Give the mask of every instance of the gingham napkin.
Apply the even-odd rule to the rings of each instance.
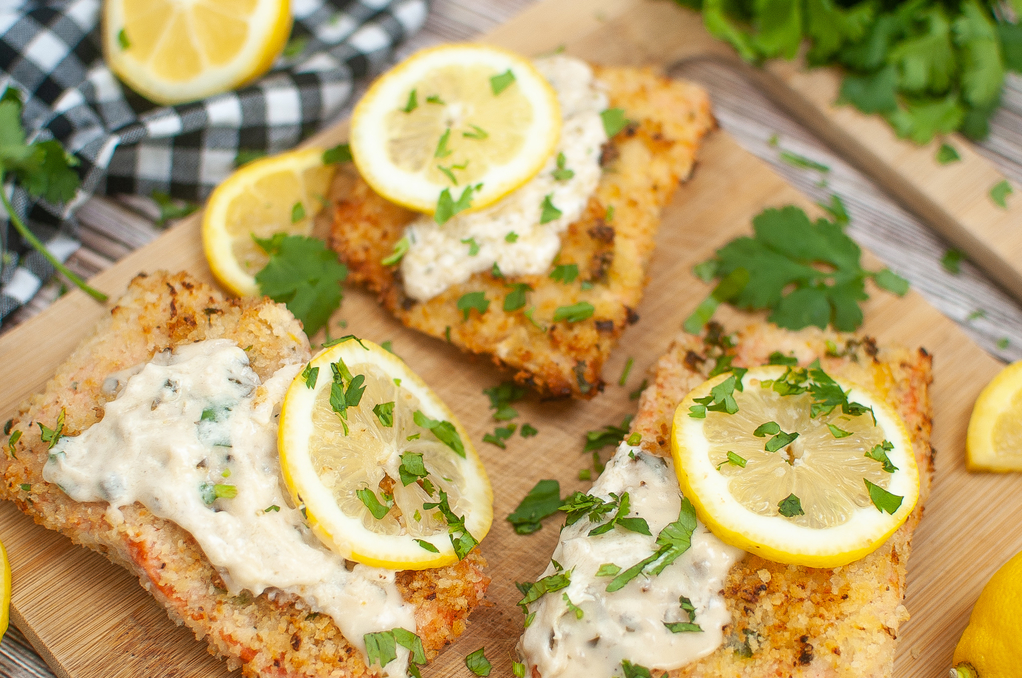
[[[305,45],[299,54],[279,59],[271,72],[250,86],[191,104],[163,107],[150,103],[120,83],[103,62],[99,29],[101,0],[0,1],[0,90],[9,85],[21,91],[29,140],[55,138],[80,160],[81,190],[72,202],[63,206],[33,201],[18,188],[11,199],[19,215],[62,261],[78,248],[71,220],[75,207],[95,193],[152,195],[154,190],[187,200],[201,200],[232,171],[239,151],[279,152],[293,146],[335,116],[352,95],[354,80],[379,70],[390,58],[396,45],[424,24],[428,0],[291,0],[295,20],[291,45]],[[52,265],[25,245],[3,215],[0,219],[4,263],[0,277],[0,321],[31,298],[53,273]]]

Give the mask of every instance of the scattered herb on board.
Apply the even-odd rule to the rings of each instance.
[[[989,194],[990,198],[995,204],[1003,209],[1007,209],[1007,197],[1014,192],[1007,180],[1003,180],[991,188]]]
[[[316,238],[278,233],[268,239],[254,238],[256,243],[269,255],[268,264],[254,276],[261,293],[280,303],[284,303],[294,316],[301,321],[307,335],[312,336],[326,324],[333,312],[339,308],[342,298],[341,282],[347,277],[348,268],[339,262],[335,253],[327,248],[324,242]]]
[[[937,135],[959,130],[975,139],[987,136],[988,121],[999,102],[1006,71],[1022,71],[1022,27],[1007,18],[1022,11],[1022,3],[1011,0],[1009,10],[990,0],[972,0],[950,3],[928,0],[877,3],[869,0],[764,2],[753,0],[675,0],[681,4],[702,10],[705,26],[715,36],[730,43],[746,61],[757,64],[771,58],[796,58],[804,42],[809,46],[804,58],[812,66],[840,66],[843,72],[838,102],[852,105],[865,113],[882,115],[899,136],[923,144]]]
[[[506,449],[506,440],[512,436],[517,427],[513,422],[503,427],[496,427],[493,433],[488,433],[483,436],[483,442],[492,444],[502,449]]]
[[[632,419],[633,415],[626,415],[619,426],[608,425],[600,429],[587,432],[583,453],[591,452],[594,466],[597,475],[603,472],[604,468],[599,456],[599,450],[605,447],[618,445],[628,434],[628,429]]]
[[[703,271],[720,281],[711,293],[685,322],[685,330],[695,333],[709,320],[720,303],[727,302],[741,309],[772,311],[768,320],[783,328],[796,330],[811,326],[823,328],[830,324],[840,331],[853,331],[861,325],[863,318],[859,303],[868,298],[865,288],[865,280],[870,277],[877,286],[901,296],[908,290],[908,282],[888,269],[869,271],[860,266],[860,247],[846,235],[838,219],[819,218],[814,223],[799,207],[768,208],[753,219],[753,236],[738,237],[719,249]]]
[[[947,250],[944,254],[941,260],[942,267],[948,272],[955,275],[960,274],[960,263],[965,257],[965,253],[960,250],[952,248]]]
[[[153,191],[151,197],[158,207],[160,214],[156,222],[156,226],[165,226],[169,221],[182,218],[196,211],[200,207],[197,203],[181,200],[174,200],[168,194],[158,191]]]
[[[489,676],[492,669],[492,663],[484,656],[484,648],[480,648],[466,656],[465,661],[467,668],[472,671],[475,675],[483,677]]]
[[[556,513],[562,504],[559,484],[557,480],[544,479],[539,481],[527,494],[517,507],[506,519],[511,522],[517,534],[530,534],[542,528],[541,520]]]
[[[524,398],[526,394],[525,388],[512,381],[506,381],[494,387],[483,389],[483,393],[489,398],[494,420],[499,421],[506,421],[517,417],[519,413],[511,404]]]
[[[942,143],[936,154],[936,160],[939,164],[944,165],[959,161],[962,159],[954,147],[947,143]]]

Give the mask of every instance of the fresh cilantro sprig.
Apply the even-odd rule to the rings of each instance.
[[[73,168],[80,163],[74,156],[67,153],[57,140],[26,142],[26,134],[21,122],[22,102],[18,91],[8,87],[0,98],[0,199],[15,230],[57,270],[97,301],[104,302],[108,299],[107,295],[93,288],[56,258],[23,222],[16,212],[3,186],[9,180],[15,180],[32,198],[41,198],[53,204],[66,203],[74,197],[80,184],[79,176]]]
[[[703,10],[704,24],[713,35],[732,44],[746,61],[757,63],[776,57],[791,59],[798,54],[803,43],[808,43],[807,60],[813,66],[834,65],[844,69],[839,99],[866,113],[883,115],[899,136],[924,144],[938,134],[959,130],[972,138],[984,138],[988,132],[988,119],[997,107],[1006,71],[1022,71],[1022,26],[1008,17],[1019,15],[1022,3],[1010,0],[1011,13],[992,0],[972,0],[950,3],[933,0],[876,3],[869,0],[848,0],[840,3],[820,0],[793,0],[781,3],[752,0],[676,0],[681,4]]]
[[[907,291],[908,283],[888,269],[869,271],[860,266],[860,247],[845,234],[839,218],[810,220],[803,210],[792,205],[778,209],[770,208],[753,218],[753,235],[736,238],[716,252],[716,256],[700,270],[721,282],[685,323],[686,331],[697,331],[708,321],[719,303],[727,302],[744,310],[771,310],[769,320],[780,327],[796,330],[812,325],[823,329],[829,324],[841,331],[853,331],[862,324],[863,316],[859,303],[868,298],[865,288],[865,280],[870,277],[877,286],[899,295]]]

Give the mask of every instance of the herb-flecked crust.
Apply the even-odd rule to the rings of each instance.
[[[601,368],[623,330],[638,319],[634,312],[640,300],[662,210],[678,185],[690,175],[701,139],[714,125],[706,92],[693,84],[669,80],[649,70],[596,67],[595,76],[607,89],[611,107],[622,108],[631,122],[603,148],[601,181],[582,216],[565,231],[557,264],[576,264],[581,275],[569,286],[543,275],[500,278],[483,272],[423,303],[404,296],[398,265],[385,266],[380,262],[389,255],[415,214],[384,200],[355,175],[341,171],[331,191],[336,204],[330,243],[349,268],[349,277],[377,293],[383,305],[406,325],[451,343],[468,352],[490,355],[496,364],[512,369],[515,380],[550,396],[590,399],[602,390]],[[557,308],[586,300],[595,307],[592,317],[578,322],[552,322]],[[485,314],[472,311],[466,321],[456,304],[464,294],[481,291],[491,303]],[[513,283],[525,283],[533,287],[522,310],[503,312],[503,301]],[[592,282],[592,290],[580,289],[583,281]],[[523,313],[534,306],[532,321]],[[607,219],[607,208],[613,206],[613,218]]]
[[[706,379],[722,350],[734,356],[733,366],[748,367],[767,363],[771,353],[794,354],[803,367],[818,358],[825,371],[875,391],[898,411],[911,435],[920,475],[920,501],[907,522],[881,547],[863,559],[839,568],[819,569],[774,563],[749,554],[732,568],[723,593],[733,621],[724,629],[724,643],[713,654],[669,674],[671,678],[787,678],[791,677],[876,678],[891,676],[898,628],[909,616],[904,604],[906,569],[913,532],[921,517],[933,476],[933,451],[930,444],[931,410],[928,390],[932,379],[932,358],[925,350],[878,346],[871,338],[810,329],[792,332],[762,323],[736,333],[734,347],[723,349],[713,336],[723,336],[718,326],[711,326],[711,341],[687,334],[680,335],[655,367],[651,386],[643,393],[632,430],[642,434],[642,448],[651,453],[670,458],[670,433],[675,409],[686,393]]]
[[[210,653],[225,658],[231,670],[241,665],[245,676],[292,678],[320,676],[342,677],[371,675],[358,651],[344,638],[330,616],[312,613],[299,599],[289,595],[231,596],[193,538],[176,524],[156,517],[139,504],[122,508],[123,522],[108,522],[105,503],[77,503],[42,478],[42,468],[47,458],[47,445],[40,440],[38,421],[52,428],[62,408],[66,413],[65,434],[77,435],[102,417],[102,405],[114,397],[102,391],[103,380],[111,373],[148,361],[158,351],[205,339],[228,338],[246,350],[254,371],[264,380],[281,366],[309,360],[311,350],[301,326],[283,305],[259,299],[224,299],[217,291],[183,273],[136,276],[127,292],[91,335],[59,368],[44,390],[22,406],[11,428],[22,432],[14,459],[7,453],[0,462],[3,475],[2,494],[43,526],[63,533],[76,543],[98,551],[135,574],[143,585],[167,610],[169,616],[208,642]],[[397,573],[397,585],[404,599],[415,606],[418,631],[429,657],[464,631],[469,612],[482,601],[489,579],[482,572],[485,561],[475,551],[458,564],[435,570]]]

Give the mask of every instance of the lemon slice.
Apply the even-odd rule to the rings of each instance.
[[[751,368],[741,379],[744,389],[727,393],[735,375],[718,375],[687,394],[675,413],[671,442],[682,493],[692,501],[700,518],[723,541],[773,561],[816,567],[836,567],[856,560],[876,549],[908,518],[918,498],[919,478],[910,438],[898,414],[878,396],[842,380],[834,380],[819,370],[767,366]],[[815,397],[809,392],[783,396],[769,381],[776,380],[777,389],[799,391],[817,383],[840,400],[845,393],[852,412],[865,410],[863,414],[847,414],[841,405],[812,417]],[[737,412],[712,411],[736,406]]]
[[[966,456],[967,468],[972,471],[996,471],[1001,472],[1022,470],[1022,362],[1016,362],[1002,369],[981,392],[974,406],[968,427],[966,443]]]
[[[440,567],[460,559],[487,533],[492,521],[492,490],[484,469],[464,428],[434,392],[396,356],[369,341],[350,339],[319,353],[290,387],[283,403],[279,429],[279,448],[285,482],[296,502],[303,504],[310,526],[325,545],[346,558],[369,565],[397,569],[422,569]],[[352,393],[364,388],[354,405]]]
[[[256,78],[266,72],[283,49],[290,35],[292,19],[288,0],[105,0],[103,23],[103,46],[107,64],[130,87],[152,101],[163,104],[185,103],[227,91]]]
[[[1,541],[0,543],[0,566],[2,566],[2,579],[0,579],[0,615],[0,638],[2,638],[9,626],[9,610],[11,601],[12,587],[12,578],[10,564],[6,550]]]
[[[334,169],[333,165],[323,164],[323,149],[309,148],[257,160],[243,166],[213,191],[205,209],[202,226],[203,247],[212,272],[227,289],[240,296],[260,294],[254,277],[267,263],[268,257],[252,237],[267,239],[278,233],[293,235],[308,235],[312,232],[314,217],[321,209]]]
[[[560,134],[561,114],[555,92],[528,60],[507,51],[481,44],[445,45],[420,51],[379,78],[369,89],[354,110],[351,125],[351,150],[359,172],[377,193],[393,202],[424,213],[433,213],[445,188],[455,201],[463,198],[466,187],[472,186],[470,209],[479,209],[494,202],[535,176],[555,149]]]

